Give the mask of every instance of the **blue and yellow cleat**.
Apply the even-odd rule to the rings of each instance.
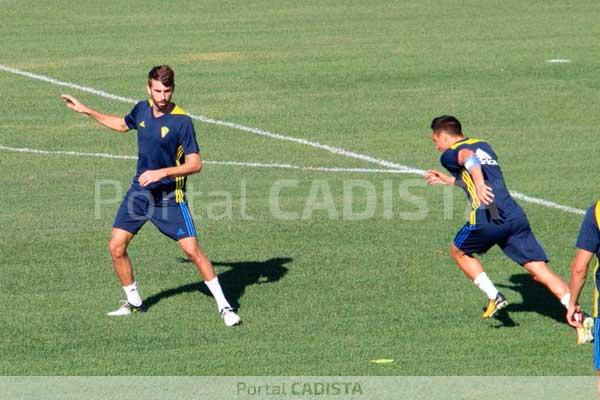
[[[508,302],[504,296],[499,292],[494,300],[491,299],[487,301],[489,302],[484,307],[482,317],[485,319],[493,317],[498,311],[504,308],[508,305]]]

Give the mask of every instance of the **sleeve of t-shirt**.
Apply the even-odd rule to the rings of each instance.
[[[196,135],[193,123],[189,117],[182,125],[180,133],[180,143],[184,150],[184,154],[199,153],[200,151],[196,138]]]
[[[142,102],[138,102],[135,106],[124,118],[126,124],[129,128],[130,129],[137,129],[137,114],[139,113],[141,106]]]
[[[591,252],[595,254],[600,246],[600,231],[598,228],[595,215],[595,206],[591,206],[586,212],[585,216],[581,225],[576,245],[577,248]]]
[[[451,149],[447,149],[442,155],[440,159],[441,164],[449,171],[452,172],[462,169],[458,162],[458,151]]]
[[[461,188],[465,188],[467,187],[465,183],[460,176],[454,175],[455,179],[454,185]]]

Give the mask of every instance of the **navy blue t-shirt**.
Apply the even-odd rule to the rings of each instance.
[[[600,202],[597,203],[588,208],[580,228],[579,234],[577,239],[576,246],[579,249],[588,251],[595,254],[597,258],[600,258],[600,229],[599,225],[600,219]],[[598,267],[598,263],[596,263],[596,267],[594,273],[595,291],[594,289],[596,301],[599,301],[598,291],[600,287],[600,270]],[[598,317],[598,305],[597,302],[594,306],[594,317]]]
[[[464,190],[472,206],[473,210],[470,220],[470,224],[480,223],[488,220],[486,213],[486,206],[481,204],[476,195],[475,185],[467,170],[458,163],[458,153],[463,149],[469,149],[474,152],[480,162],[485,182],[491,188],[494,195],[494,202],[503,220],[511,220],[526,217],[524,211],[511,196],[504,180],[498,161],[497,155],[488,143],[477,139],[472,139],[466,138],[455,143],[441,155],[441,163],[456,179],[456,184]]]
[[[600,229],[598,225],[598,218],[600,218],[600,201],[587,209],[585,216],[581,225],[576,245],[577,248],[588,251],[595,254],[600,257]]]
[[[199,149],[192,120],[181,108],[175,105],[170,113],[157,117],[153,116],[151,99],[138,103],[124,119],[129,129],[137,129],[138,147],[138,158],[136,174],[131,184],[139,186],[138,177],[148,170],[153,170],[180,165],[184,163],[186,154],[199,153]],[[180,177],[176,178],[168,177],[145,187],[156,195],[171,196],[179,203],[184,201],[186,177]]]

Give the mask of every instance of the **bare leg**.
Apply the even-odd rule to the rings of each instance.
[[[474,281],[477,276],[483,272],[484,272],[482,264],[474,257],[469,256],[452,244],[450,248],[450,253],[452,257],[463,272],[471,281]]]
[[[542,261],[534,261],[524,264],[524,266],[534,279],[546,287],[552,292],[554,296],[561,300],[565,294],[569,292],[569,289],[567,284],[562,278],[552,271],[546,263]]]
[[[238,315],[233,312],[232,308],[225,296],[219,281],[215,273],[211,262],[199,246],[195,237],[190,237],[179,240],[179,244],[189,259],[193,261],[199,274],[202,278],[215,300],[218,308],[224,321],[227,326],[233,326],[239,324],[241,320]]]
[[[213,266],[198,244],[196,237],[189,237],[179,240],[178,242],[186,255],[195,264],[199,274],[204,281],[212,281],[216,276]]]
[[[122,286],[128,286],[134,283],[133,270],[132,265],[126,250],[127,250],[128,245],[134,235],[131,233],[117,228],[113,228],[111,234],[111,238],[108,245],[114,268]]]

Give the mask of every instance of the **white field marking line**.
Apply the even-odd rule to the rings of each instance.
[[[310,167],[287,164],[267,163],[249,162],[227,161],[204,161],[208,164],[227,166],[236,166],[273,169],[287,169],[320,172],[343,173],[377,173],[400,174],[413,174],[413,173],[401,170],[389,169],[354,168],[326,167]]]
[[[570,63],[573,61],[569,59],[551,59],[546,61],[548,63],[562,64],[566,63]]]
[[[381,173],[404,174],[413,174],[406,171],[390,169],[347,168],[327,167],[306,167],[288,164],[229,161],[220,161],[204,160],[203,162],[207,164],[227,166],[238,166],[256,168],[279,169],[287,169],[322,172],[359,173]],[[17,148],[0,145],[0,150],[12,152],[47,155],[62,155],[80,157],[89,157],[113,159],[137,160],[137,156],[121,155],[116,155],[105,153],[98,153],[67,151],[54,151],[25,148]],[[533,197],[517,192],[510,191],[512,196],[523,201],[544,206],[544,207],[557,209],[565,212],[582,215],[586,213],[584,210],[571,207]]]
[[[424,175],[424,170],[407,166],[361,154],[303,139],[279,134],[256,128],[249,127],[239,124],[231,122],[217,120],[200,115],[190,115],[191,118],[210,124],[223,126],[279,140],[283,140],[305,145],[324,150],[350,158],[358,159],[380,165],[390,169],[401,171],[408,174]],[[135,99],[114,95],[107,92],[69,82],[62,81],[45,76],[24,71],[0,64],[0,70],[22,76],[42,81],[59,86],[67,87],[94,94],[98,96],[123,102],[134,104],[137,102]],[[514,197],[524,201],[567,212],[577,214],[584,214],[584,210],[566,206],[539,198],[532,197],[518,192],[510,192]]]
[[[540,198],[532,197],[522,193],[518,192],[510,191],[511,196],[522,201],[543,206],[549,208],[557,209],[564,212],[581,215],[585,215],[585,210],[563,205],[553,202],[545,200]]]
[[[205,123],[210,124],[227,127],[279,140],[288,141],[328,151],[328,152],[380,165],[387,168],[405,171],[407,173],[411,173],[423,175],[425,171],[388,161],[342,149],[337,147],[322,144],[317,142],[279,134],[257,128],[249,127],[236,123],[218,120],[201,115],[188,114],[191,118]],[[22,76],[46,82],[58,86],[67,87],[94,94],[98,96],[127,103],[136,104],[138,100],[111,94],[107,92],[69,82],[59,80],[45,76],[24,71],[0,64],[0,70]]]
[[[307,171],[345,173],[380,173],[403,174],[411,174],[405,171],[388,169],[352,168],[324,167],[308,167],[289,164],[266,163],[231,161],[221,161],[203,160],[203,164],[226,166],[235,166],[255,168],[282,169],[289,169]],[[17,148],[0,145],[0,150],[11,152],[45,155],[61,155],[79,157],[87,157],[128,160],[137,160],[137,156],[121,155],[116,155],[105,153],[77,152],[78,151],[54,151],[25,148]]]

